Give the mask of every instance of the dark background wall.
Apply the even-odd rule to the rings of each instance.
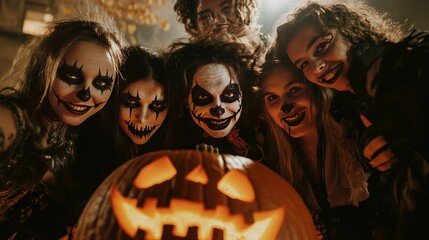
[[[25,10],[29,5],[48,8],[49,11],[59,13],[61,9],[69,11],[75,10],[78,0],[0,0],[0,75],[4,74],[10,67],[18,49],[30,36],[21,33],[21,28]],[[429,0],[369,0],[368,3],[380,11],[388,13],[390,17],[397,21],[406,22],[410,25],[412,24],[416,27],[422,29],[429,30]],[[170,24],[170,30],[166,31],[157,26],[149,26],[145,25],[138,28],[134,35],[138,42],[149,47],[166,47],[173,40],[177,38],[186,36],[183,26],[177,22],[175,13],[172,9],[172,0],[166,0],[165,6],[154,9],[161,17],[168,20]],[[259,22],[262,27],[262,32],[271,33],[273,29],[273,25],[279,17],[299,0],[261,0],[260,15]]]

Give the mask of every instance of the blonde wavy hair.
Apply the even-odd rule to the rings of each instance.
[[[347,122],[338,123],[330,116],[330,108],[333,97],[333,90],[315,85],[305,80],[304,75],[292,65],[287,65],[276,61],[274,62],[266,62],[263,67],[262,73],[260,76],[262,81],[274,70],[278,68],[284,68],[293,73],[296,78],[300,79],[308,85],[312,93],[312,108],[316,108],[316,117],[315,122],[325,133],[326,148],[331,149],[329,158],[334,158],[334,161],[338,162],[346,178],[342,183],[344,187],[351,189],[351,204],[356,205],[360,202],[366,199],[369,195],[367,187],[368,174],[364,172],[363,166],[359,163],[354,153],[357,148],[355,138],[350,135],[349,127]],[[308,174],[305,167],[302,163],[302,159],[307,157],[303,146],[301,146],[297,140],[289,136],[275,121],[264,106],[264,117],[267,123],[267,156],[266,160],[268,165],[278,172],[299,191],[304,187],[308,178]]]

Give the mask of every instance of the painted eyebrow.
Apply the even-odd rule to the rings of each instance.
[[[126,92],[128,93],[122,94],[123,97],[134,100],[141,100],[139,96],[139,94],[137,90],[137,94],[138,95],[134,96],[129,92],[131,91]]]
[[[224,95],[225,91],[233,89],[235,89],[235,86],[237,86],[237,89],[240,90],[240,88],[239,84],[236,83],[231,81],[222,91],[222,95],[223,93]]]
[[[316,36],[312,39],[310,41],[307,46],[306,50],[307,50],[312,47],[312,46],[318,39],[323,37],[325,35],[320,35]],[[295,67],[302,59],[303,58],[300,58],[298,59],[294,62]]]
[[[77,65],[77,61],[76,59],[72,66],[65,61],[66,60],[62,61],[62,64],[57,68],[66,67],[67,67],[69,71],[70,70],[76,71],[75,75],[77,73],[78,73],[82,75],[83,75],[83,70],[82,70],[84,66],[83,63],[79,68]]]
[[[300,83],[302,81],[294,80],[290,82],[283,86],[283,88],[287,88],[296,83]],[[264,97],[271,94],[275,94],[272,92],[266,92],[262,95],[264,95]]]

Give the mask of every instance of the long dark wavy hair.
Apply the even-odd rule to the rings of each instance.
[[[286,47],[288,43],[298,30],[305,26],[310,24],[315,26],[327,33],[333,30],[337,30],[343,38],[351,44],[351,50],[356,54],[361,54],[371,46],[386,41],[398,41],[405,36],[404,26],[397,23],[390,19],[384,14],[379,13],[373,8],[359,0],[337,3],[334,0],[326,3],[321,3],[314,1],[309,1],[294,10],[283,19],[277,22],[280,24],[277,29],[277,36],[274,44],[277,56],[282,61],[291,61],[286,53]]]

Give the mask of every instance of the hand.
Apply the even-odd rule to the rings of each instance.
[[[202,143],[197,145],[196,146],[196,150],[197,150],[213,153],[219,153],[219,149],[211,145],[206,144]]]
[[[380,171],[385,171],[390,169],[393,163],[395,163],[397,160],[394,154],[391,150],[387,145],[387,141],[385,139],[382,135],[378,135],[378,136],[374,138],[364,147],[363,154],[369,161],[371,167],[375,168]],[[372,122],[364,115],[360,115],[361,121],[367,128],[372,126]]]
[[[373,139],[366,145],[364,149],[363,154],[369,161],[371,167],[375,168],[380,171],[385,171],[390,169],[393,163],[395,163],[397,160],[394,154],[391,150],[387,145],[387,143],[385,139],[382,135],[379,135]]]

